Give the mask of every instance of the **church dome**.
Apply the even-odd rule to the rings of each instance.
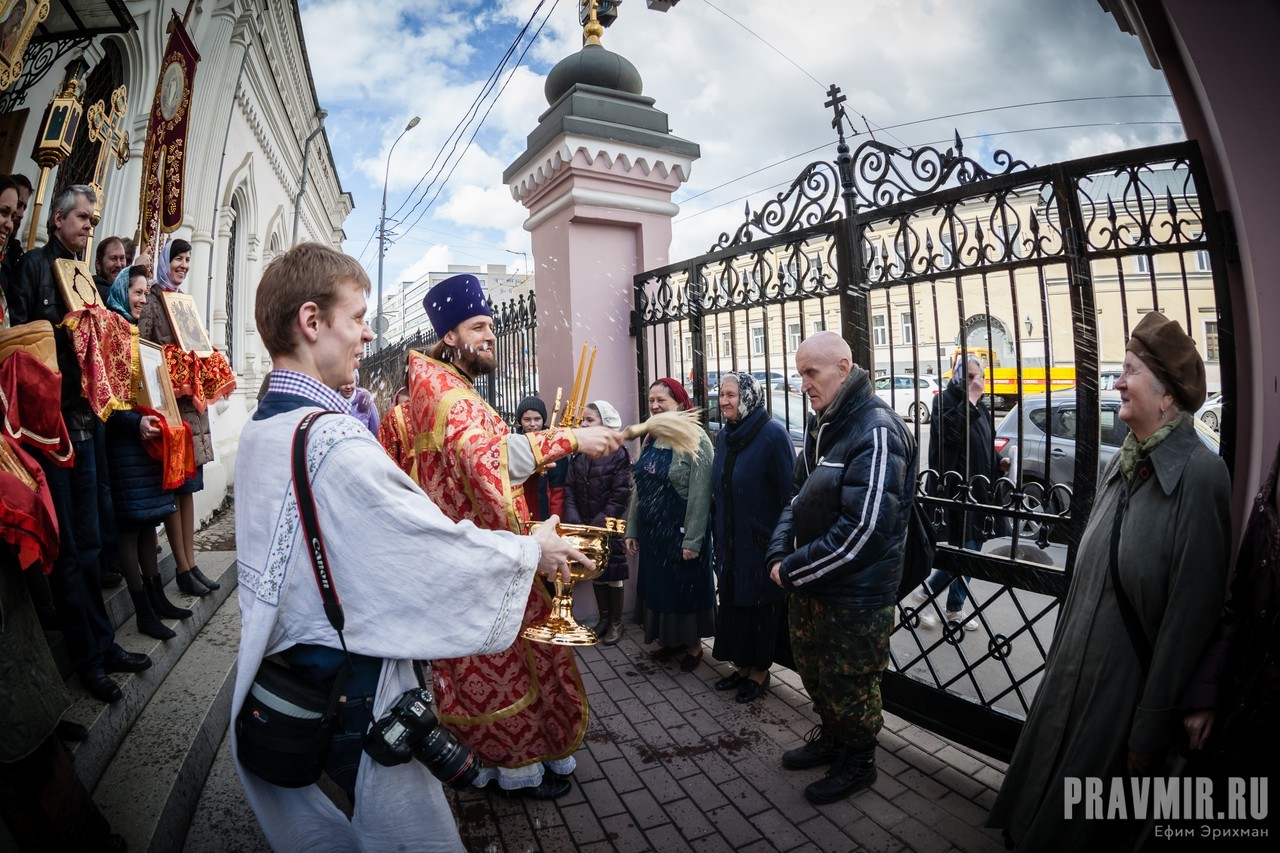
[[[639,95],[642,91],[642,79],[636,67],[624,57],[609,51],[597,44],[587,44],[578,52],[563,59],[553,67],[546,80],[544,92],[549,104],[554,103],[575,85],[580,83]]]

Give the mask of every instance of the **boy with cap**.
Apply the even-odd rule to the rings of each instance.
[[[449,517],[494,530],[521,531],[530,514],[521,485],[535,471],[578,450],[590,456],[604,456],[622,445],[622,433],[605,427],[572,429],[555,428],[516,435],[472,387],[476,377],[493,373],[496,367],[492,314],[479,280],[463,273],[436,284],[424,298],[425,311],[440,339],[427,356],[413,351],[409,357],[410,415],[419,484]],[[500,790],[516,796],[550,800],[571,790],[567,775],[576,767],[573,754],[586,732],[588,705],[572,652],[565,648],[519,639],[501,653],[433,662],[435,693],[444,721],[487,765],[475,783],[482,787],[497,777]],[[524,624],[532,624],[550,612],[550,598],[541,584],[529,584]]]

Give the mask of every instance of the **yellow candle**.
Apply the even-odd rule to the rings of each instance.
[[[587,349],[587,345],[584,343],[578,365],[575,372],[574,382],[566,411],[567,415],[572,418],[580,390],[582,381]]]
[[[582,390],[581,400],[576,414],[577,422],[580,423],[585,406],[588,401],[588,391],[598,349],[593,348],[587,369],[586,378]]]

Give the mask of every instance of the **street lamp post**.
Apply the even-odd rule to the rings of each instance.
[[[420,121],[420,117],[414,116],[393,143],[388,153],[386,168],[384,176],[384,189],[382,197],[379,232],[377,307],[374,326],[375,336],[375,351],[380,351],[384,346],[384,334],[386,322],[382,309],[383,281],[383,271],[386,235],[386,208],[387,186],[389,179],[389,169],[392,155],[395,147],[407,132],[417,126]]]

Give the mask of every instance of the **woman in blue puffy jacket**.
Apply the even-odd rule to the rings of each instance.
[[[138,631],[162,641],[177,635],[161,621],[161,617],[184,619],[192,615],[190,610],[177,607],[166,599],[158,569],[156,526],[175,511],[173,492],[164,489],[162,463],[149,455],[142,442],[160,435],[160,418],[133,410],[117,410],[107,421],[107,455],[112,495],[119,535],[117,541],[121,566],[134,605]],[[136,325],[148,293],[146,268],[134,265],[118,275],[108,295],[107,307]]]

